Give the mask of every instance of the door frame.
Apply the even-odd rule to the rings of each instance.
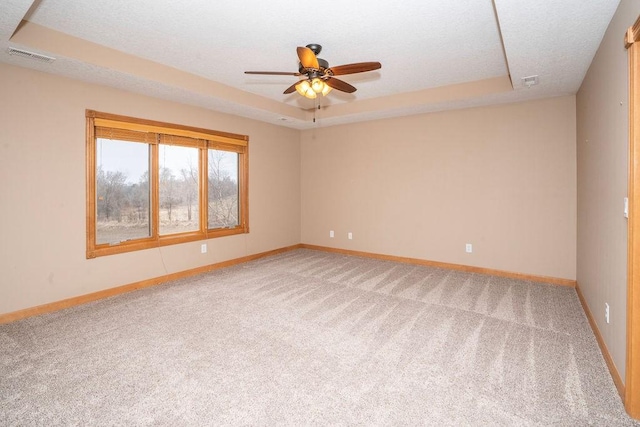
[[[628,188],[629,210],[628,233],[627,284],[627,332],[625,390],[624,397],[625,408],[629,415],[640,420],[640,42],[640,16],[633,25],[627,31],[625,37],[625,46],[628,52],[629,82],[629,175]]]

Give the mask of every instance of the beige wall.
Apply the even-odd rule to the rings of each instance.
[[[529,274],[569,279],[575,279],[576,205],[575,96],[566,96],[539,101],[421,115],[304,131],[301,138],[302,180],[302,243],[311,244],[475,266]],[[465,254],[465,243],[473,243],[473,253]],[[329,238],[329,230],[335,230],[336,238]],[[347,240],[347,232],[353,232],[353,240]]]
[[[289,129],[0,64],[0,92],[7,95],[0,109],[0,201],[1,265],[5,273],[0,281],[0,314],[301,242],[570,279],[575,278],[575,109],[573,97],[386,120],[300,132]],[[85,260],[84,112],[86,108],[114,113],[250,135],[250,234],[209,240],[209,253],[200,255],[199,242]],[[474,254],[463,253],[466,242],[474,243]],[[336,231],[336,239],[328,239],[329,228]],[[346,240],[347,231],[354,232],[354,241]]]
[[[626,342],[626,279],[627,221],[623,216],[623,198],[627,196],[628,158],[628,131],[627,54],[622,40],[627,28],[633,24],[640,12],[640,0],[622,0],[577,95],[578,223],[577,250],[577,280],[618,370],[624,381]],[[605,302],[610,305],[610,324],[604,321]]]
[[[21,68],[0,64],[0,271],[0,314],[201,266],[299,243],[300,239],[300,152],[298,131],[241,118],[66,79]],[[208,254],[201,254],[198,242],[105,257],[89,260],[85,259],[85,109],[88,109],[250,135],[250,234],[210,239]]]

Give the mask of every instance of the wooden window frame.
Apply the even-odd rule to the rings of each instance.
[[[86,110],[86,259],[103,256],[220,237],[238,234],[249,233],[248,164],[248,136],[118,115],[90,110]],[[151,236],[114,244],[108,243],[98,244],[96,238],[96,223],[97,219],[96,188],[97,157],[96,152],[96,127],[132,132],[144,132],[158,135],[153,141],[143,142],[149,144],[151,161],[149,171]],[[174,137],[177,145],[195,147],[199,149],[199,230],[165,235],[159,234],[159,168],[158,153],[160,144],[166,144],[165,140]],[[238,202],[239,216],[237,227],[208,229],[208,162],[207,158],[208,148],[238,153]]]

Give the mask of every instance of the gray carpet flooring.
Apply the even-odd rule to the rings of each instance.
[[[570,288],[308,250],[297,250],[65,310],[0,326],[0,426],[105,425],[363,425],[619,426],[636,425],[625,413],[574,290]]]

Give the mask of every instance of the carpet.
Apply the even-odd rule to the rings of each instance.
[[[627,417],[574,289],[491,276],[301,249],[0,326],[0,426],[103,425],[360,425],[625,426],[640,425]]]

